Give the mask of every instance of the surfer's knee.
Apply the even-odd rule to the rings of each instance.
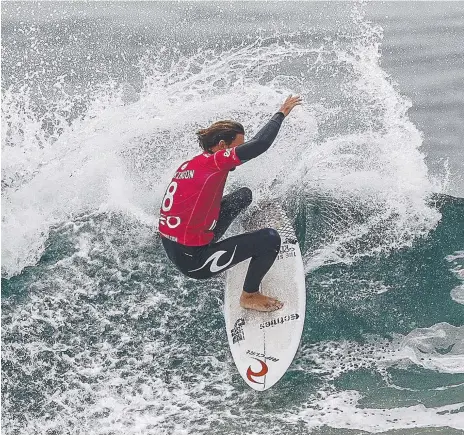
[[[265,228],[261,230],[260,230],[262,234],[263,240],[265,240],[267,245],[272,248],[279,250],[280,248],[281,242],[281,238],[279,234],[275,229],[271,228]]]
[[[249,206],[251,204],[252,200],[252,192],[250,188],[246,187],[243,187],[239,189],[240,195],[242,199],[245,206]]]

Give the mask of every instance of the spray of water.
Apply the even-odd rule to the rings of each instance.
[[[261,411],[276,403],[289,410],[293,406],[283,387],[262,398],[234,383],[236,373],[225,345],[221,311],[222,286],[219,279],[201,285],[180,276],[166,261],[154,236],[157,210],[168,179],[179,164],[198,152],[194,131],[224,117],[243,122],[248,138],[274,113],[288,94],[299,93],[306,101],[286,121],[273,147],[264,155],[230,175],[230,189],[244,184],[252,188],[257,199],[270,196],[287,205],[289,212],[305,216],[305,263],[308,270],[329,262],[345,262],[408,245],[434,228],[441,216],[426,200],[441,184],[429,178],[420,149],[421,135],[407,117],[408,104],[379,65],[381,31],[354,14],[355,34],[335,34],[312,43],[311,32],[287,34],[245,42],[228,50],[201,50],[189,56],[169,48],[146,56],[139,67],[144,80],[141,90],[109,82],[81,99],[64,91],[53,101],[43,101],[38,112],[35,92],[16,86],[4,90],[2,104],[3,276],[9,277],[13,295],[16,286],[28,292],[5,300],[3,325],[4,359],[7,369],[4,405],[9,411],[6,425],[10,431],[62,433],[72,427],[73,433],[199,433],[214,429],[214,433],[240,432],[246,420],[255,429],[289,434],[298,418],[307,430],[328,423],[348,428],[342,409],[356,410],[358,395],[332,395],[328,382],[342,371],[330,367],[327,381],[301,382],[303,407],[278,419],[272,412],[264,418]],[[375,430],[390,419],[390,413],[371,410],[360,425]],[[418,409],[418,416],[437,417],[457,428],[458,423],[440,415],[443,409],[428,412]],[[401,417],[388,427],[402,428]],[[314,375],[302,370],[303,381]],[[325,361],[324,350],[315,351]],[[369,359],[360,349],[360,360]],[[304,350],[302,358],[315,350]],[[39,262],[38,268],[24,269]]]
[[[24,89],[6,91],[2,106],[4,157],[3,176],[4,198],[4,275],[11,276],[39,258],[51,225],[67,220],[73,215],[110,205],[131,210],[146,220],[153,214],[167,178],[177,164],[197,152],[194,130],[222,117],[243,121],[248,137],[276,110],[285,96],[291,92],[302,94],[306,102],[286,122],[276,143],[265,156],[246,165],[231,181],[265,191],[267,195],[296,199],[306,207],[316,204],[328,217],[324,233],[330,235],[307,249],[306,263],[309,268],[327,261],[350,261],[358,256],[408,245],[418,236],[426,234],[438,221],[440,215],[426,204],[427,196],[439,187],[429,178],[420,150],[421,135],[407,117],[408,101],[401,97],[379,65],[379,29],[366,27],[359,38],[349,44],[330,39],[317,47],[296,42],[302,35],[259,40],[218,54],[211,50],[189,56],[173,53],[175,61],[168,65],[158,57],[147,57],[141,64],[146,78],[138,101],[125,105],[122,89],[112,84],[102,88],[93,96],[84,115],[69,121],[73,100],[64,94],[57,112],[55,104],[39,116],[31,110],[30,94]],[[290,64],[297,73],[285,74]],[[269,188],[276,179],[278,187]]]

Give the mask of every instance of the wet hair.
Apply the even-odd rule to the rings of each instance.
[[[211,149],[223,139],[228,146],[236,138],[237,134],[245,134],[243,125],[237,122],[229,120],[224,120],[213,123],[210,127],[198,130],[196,133],[201,148],[208,153],[212,153]]]

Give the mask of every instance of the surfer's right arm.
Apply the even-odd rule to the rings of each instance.
[[[293,97],[290,95],[282,105],[280,109],[262,129],[250,140],[235,148],[236,154],[242,163],[254,158],[265,152],[272,144],[276,137],[284,119],[291,111],[295,106],[301,104],[301,99],[298,95]]]

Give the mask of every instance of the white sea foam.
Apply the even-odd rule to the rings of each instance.
[[[307,373],[313,381],[293,384],[299,398],[298,388],[304,391],[295,404],[295,397],[288,397],[288,379],[264,396],[245,388],[229,355],[222,326],[217,330],[209,326],[221,319],[219,281],[195,286],[146,250],[150,245],[151,231],[132,220],[116,218],[112,225],[95,214],[87,216],[75,225],[70,224],[64,229],[69,239],[74,242],[74,254],[46,267],[41,278],[32,285],[28,298],[19,309],[4,313],[4,336],[21,338],[3,347],[3,362],[8,364],[21,359],[21,366],[7,382],[15,384],[36,374],[35,383],[40,389],[25,401],[20,411],[28,423],[12,418],[18,411],[4,416],[4,426],[11,432],[15,427],[23,433],[64,432],[71,427],[74,434],[150,434],[245,433],[292,433],[297,427],[304,435],[323,425],[334,428],[355,429],[376,433],[386,430],[427,427],[449,427],[462,430],[462,403],[431,407],[417,404],[401,406],[392,398],[389,404],[363,404],[364,393],[352,389],[334,392],[333,381],[350,372],[366,370],[379,373],[391,388],[396,386],[388,373],[389,368],[405,369],[414,366],[442,373],[463,373],[462,329],[444,323],[416,330],[405,336],[396,336],[393,340],[373,339],[364,345],[353,342],[324,342],[313,345],[304,345],[291,369],[291,373]],[[4,405],[10,410],[14,405],[14,396],[6,395]],[[146,278],[139,281],[137,274],[157,277],[151,286]],[[274,406],[265,411],[268,400],[280,407],[276,413]],[[318,392],[310,390],[315,381]],[[259,408],[256,414],[249,409]],[[34,406],[40,406],[37,415]]]
[[[457,251],[451,255],[446,256],[445,258],[448,262],[453,263],[454,267],[451,270],[459,280],[464,281],[464,251]],[[451,298],[457,303],[464,304],[464,284],[453,288],[450,294]]]
[[[370,433],[381,433],[389,430],[415,428],[438,427],[447,427],[457,429],[464,429],[464,425],[461,412],[464,403],[429,408],[422,405],[376,409],[358,405],[362,395],[356,391],[343,391],[345,392],[328,395],[312,406],[304,407],[294,414],[286,416],[289,421],[299,422],[303,421],[310,427],[329,426],[329,427],[355,430],[356,429],[366,431]]]
[[[432,395],[442,390],[450,391],[462,389],[462,385],[433,386],[416,389],[395,385],[395,378],[388,372],[391,368],[407,370],[413,366],[440,373],[464,373],[464,327],[456,327],[443,322],[428,328],[417,328],[405,336],[395,335],[393,340],[373,338],[365,344],[347,341],[339,342],[324,342],[304,346],[299,353],[295,364],[297,369],[314,375],[331,385],[333,380],[337,379],[348,373],[370,370],[379,373],[384,380],[386,389],[406,390],[411,394],[410,399],[403,399],[405,406],[399,406],[393,397],[385,390],[385,394],[369,396],[369,387],[363,392],[347,389],[341,392],[332,393],[330,388],[323,391],[316,402],[313,397],[308,403],[285,415],[285,420],[295,422],[303,420],[310,428],[326,425],[334,428],[357,429],[377,433],[389,430],[426,427],[448,427],[456,429],[464,429],[462,411],[464,407],[464,402],[441,406],[431,406],[427,403]],[[425,404],[420,402],[425,399]]]
[[[452,299],[458,303],[463,304],[464,304],[464,285],[460,285],[462,286],[455,287],[451,292],[450,295]]]
[[[298,367],[308,367],[314,373],[324,374],[329,379],[334,379],[345,373],[363,368],[374,368],[384,373],[386,368],[393,367],[405,368],[414,365],[441,373],[464,373],[464,326],[457,327],[446,323],[439,323],[429,328],[418,328],[413,330],[405,336],[396,333],[393,340],[373,338],[364,345],[349,341],[335,342],[323,342],[308,346],[303,346],[298,359]],[[308,365],[310,361],[316,363],[316,368]]]
[[[407,336],[402,339],[400,344],[392,356],[391,361],[398,365],[402,361],[411,362],[415,364],[431,370],[435,370],[442,373],[464,373],[464,326],[455,326],[444,323],[440,323],[428,328],[419,328],[410,332]]]

